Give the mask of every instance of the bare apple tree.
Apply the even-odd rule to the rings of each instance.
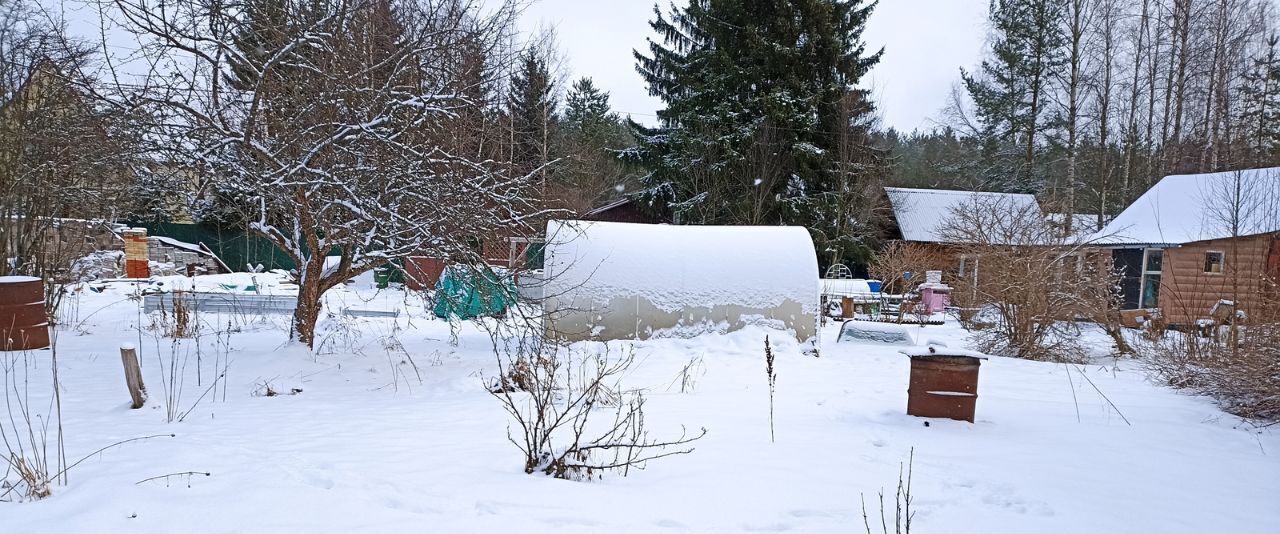
[[[468,51],[483,50],[489,63],[501,62],[517,10],[510,3],[497,6],[464,0],[277,0],[160,2],[149,0],[113,0],[121,25],[141,37],[141,51],[154,66],[135,97],[168,119],[155,125],[158,138],[176,141],[194,163],[226,179],[247,207],[249,229],[269,239],[296,263],[300,288],[292,332],[298,341],[312,346],[323,292],[355,276],[409,255],[429,255],[466,263],[479,263],[478,239],[529,232],[537,214],[531,174],[515,173],[499,158],[483,122],[457,120],[484,109],[468,81]]]

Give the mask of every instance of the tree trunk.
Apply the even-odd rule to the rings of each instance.
[[[1071,11],[1071,19],[1068,36],[1070,40],[1069,73],[1067,92],[1067,117],[1065,126],[1067,130],[1066,157],[1067,168],[1066,173],[1065,210],[1064,225],[1068,235],[1073,234],[1074,215],[1076,211],[1076,193],[1078,177],[1078,157],[1077,150],[1079,127],[1080,93],[1082,56],[1082,45],[1085,29],[1085,0],[1074,0],[1069,4]]]
[[[1175,91],[1173,98],[1173,125],[1169,140],[1175,144],[1173,168],[1176,172],[1180,158],[1180,150],[1177,145],[1181,144],[1184,117],[1187,97],[1187,78],[1191,52],[1189,38],[1191,30],[1190,20],[1191,14],[1191,0],[1179,0],[1174,7],[1181,13],[1176,17],[1177,24],[1178,38]]]
[[[126,382],[131,398],[131,409],[138,409],[144,406],[147,397],[147,393],[143,382],[138,359],[136,349],[128,345],[120,348]]]
[[[1124,160],[1120,192],[1120,202],[1126,201],[1131,181],[1133,176],[1138,144],[1138,113],[1141,82],[1141,75],[1143,67],[1142,61],[1145,55],[1150,54],[1154,57],[1158,52],[1152,53],[1147,48],[1148,42],[1147,37],[1150,29],[1149,12],[1149,6],[1150,0],[1143,0],[1140,23],[1136,33],[1137,41],[1135,45],[1132,83],[1130,89],[1128,112],[1128,117],[1126,126]]]
[[[321,277],[324,259],[323,255],[318,256],[314,255],[305,260],[299,271],[299,290],[293,322],[293,334],[296,340],[306,345],[310,348],[314,348],[315,330],[321,310],[321,298],[324,292]]]
[[[1149,58],[1147,73],[1147,106],[1145,134],[1142,145],[1144,152],[1144,170],[1143,174],[1146,178],[1144,183],[1152,181],[1152,176],[1157,173],[1155,131],[1158,89],[1157,82],[1161,68],[1162,49],[1165,39],[1165,25],[1161,23],[1161,16],[1163,12],[1162,4],[1158,2],[1154,6],[1157,11],[1148,22],[1148,27],[1151,31],[1150,38],[1151,51]],[[1122,202],[1128,202],[1134,198],[1132,184],[1127,188]]]

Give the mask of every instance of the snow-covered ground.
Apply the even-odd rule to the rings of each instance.
[[[0,532],[729,532],[742,531],[863,532],[860,496],[865,495],[877,531],[878,491],[885,490],[891,532],[899,467],[913,451],[914,532],[1280,533],[1280,431],[1255,429],[1216,409],[1210,401],[1151,384],[1136,365],[1103,363],[1074,367],[993,357],[982,366],[976,424],[905,416],[908,362],[893,346],[836,343],[837,325],[824,328],[821,358],[806,357],[789,337],[753,327],[727,335],[635,342],[636,364],[625,379],[627,387],[648,388],[647,423],[656,437],[679,432],[681,425],[709,430],[692,454],[663,459],[627,476],[580,483],[523,474],[523,457],[507,440],[508,418],[481,383],[496,370],[488,334],[473,325],[463,325],[453,345],[449,325],[430,316],[421,301],[394,290],[375,293],[365,280],[329,294],[329,305],[403,311],[398,319],[325,319],[323,347],[315,356],[285,342],[287,318],[235,319],[236,334],[208,337],[198,387],[192,353],[177,412],[191,411],[182,422],[167,423],[162,375],[174,345],[150,331],[128,284],[113,283],[101,293],[85,292],[67,306],[77,320],[58,334],[64,432],[71,462],[113,442],[142,436],[176,434],[122,445],[93,456],[69,472],[70,482],[42,502],[0,503]],[[117,348],[126,343],[139,345],[150,399],[144,409],[130,411]],[[771,335],[777,356],[776,443],[770,443],[768,388],[763,353],[765,335]],[[964,347],[965,332],[949,324],[922,328],[921,337]],[[221,356],[218,341],[230,343],[225,387],[203,396]],[[681,393],[676,375],[695,358],[701,361],[692,392]],[[266,382],[279,391],[300,388],[298,395],[259,396]],[[270,292],[288,292],[263,277],[257,282]],[[149,480],[163,474],[209,472]],[[214,324],[230,318],[202,317]]]

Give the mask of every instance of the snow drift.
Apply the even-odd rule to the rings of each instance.
[[[816,339],[818,306],[817,261],[811,239],[806,229],[793,227],[678,226],[574,221],[548,223],[545,274],[547,281],[544,309],[548,317],[548,333],[569,341],[631,339],[688,336],[710,331],[729,332],[754,324],[792,332],[800,342]]]

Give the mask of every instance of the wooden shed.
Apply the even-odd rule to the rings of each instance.
[[[631,198],[622,198],[598,207],[581,215],[581,219],[589,221],[655,224],[668,224],[673,222],[670,216],[656,216],[649,210],[645,210]]]

